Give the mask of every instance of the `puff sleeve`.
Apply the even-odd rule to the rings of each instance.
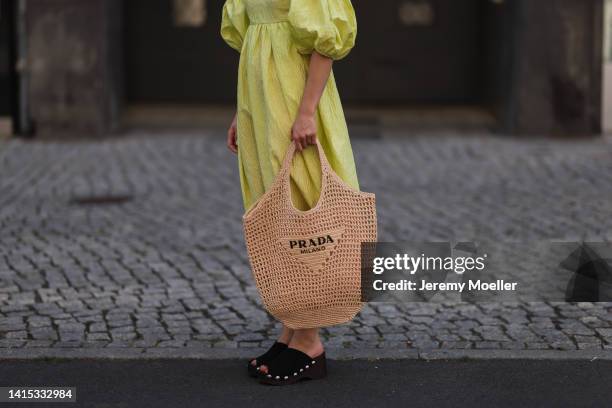
[[[346,56],[355,44],[357,32],[357,26],[355,12],[350,0],[291,0],[288,16],[294,41],[300,53],[309,54],[315,51],[336,61]]]
[[[245,34],[250,23],[243,0],[226,0],[222,12],[222,19],[220,32],[221,36],[227,44],[239,52],[241,51],[242,46]]]

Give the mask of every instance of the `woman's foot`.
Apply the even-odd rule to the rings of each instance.
[[[292,338],[294,330],[284,327],[283,328],[281,334],[278,339],[270,348],[267,352],[260,356],[256,358],[251,360],[248,365],[248,371],[249,375],[253,377],[257,377],[259,371],[262,364],[268,364],[281,352],[286,349]]]
[[[290,342],[289,341],[288,348],[291,349],[296,350],[312,358],[319,356],[324,353],[324,348],[318,334],[318,329],[306,329],[302,330],[297,330],[294,332]],[[269,364],[261,364],[258,371],[264,374],[268,374]]]
[[[327,374],[325,352],[315,357],[312,357],[296,349],[291,348],[287,348],[278,355],[275,359],[271,361],[268,367],[268,373],[265,374],[260,371],[259,378],[261,384],[276,385],[288,385],[296,383],[303,380],[312,380],[324,378]]]
[[[268,364],[275,358],[284,350],[287,349],[287,345],[279,342],[275,342],[265,353],[250,361],[248,365],[248,372],[251,377],[257,377],[259,371],[262,364]]]

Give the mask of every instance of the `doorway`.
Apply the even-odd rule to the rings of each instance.
[[[126,96],[129,103],[220,104],[229,104],[235,99],[236,71],[238,53],[225,45],[219,36],[219,31],[223,1],[209,0],[182,1],[177,0],[130,0],[124,2],[125,28]]]
[[[484,41],[483,36],[484,2],[480,0],[392,0],[381,2],[366,0],[353,0],[359,24],[357,45],[348,58],[334,65],[344,102],[351,104],[473,104],[479,102],[483,94]],[[129,102],[210,103],[231,103],[236,95],[227,90],[235,90],[237,54],[223,43],[219,35],[219,28],[223,1],[131,0],[125,2],[127,97]],[[197,7],[204,8],[204,18],[194,18],[194,24],[181,24],[176,18],[178,5],[192,3],[192,13],[202,13]]]

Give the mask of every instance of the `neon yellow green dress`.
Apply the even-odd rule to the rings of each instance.
[[[350,0],[227,0],[223,8],[221,36],[233,48],[240,52],[237,98],[237,123],[238,157],[241,187],[245,209],[250,208],[272,183],[281,165],[287,148],[291,140],[291,129],[296,116],[306,82],[310,56],[313,50],[335,60],[345,57],[354,45],[357,31],[355,14]],[[321,98],[316,115],[318,138],[334,171],[353,188],[359,189],[357,176],[345,118],[334,77],[332,72]],[[292,195],[294,204],[298,209],[305,210],[315,205],[320,191],[321,175],[316,149],[311,146],[295,157],[291,174]]]

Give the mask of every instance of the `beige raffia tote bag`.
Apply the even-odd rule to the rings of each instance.
[[[357,191],[345,183],[330,167],[321,145],[317,142],[322,172],[320,197],[316,205],[308,211],[299,211],[292,205],[290,185],[290,169],[295,150],[295,143],[290,143],[282,166],[274,182],[262,197],[243,216],[244,233],[250,261],[257,286],[267,310],[285,325],[293,329],[331,326],[351,320],[361,310],[361,242],[375,242],[377,238],[377,224],[374,194]]]

